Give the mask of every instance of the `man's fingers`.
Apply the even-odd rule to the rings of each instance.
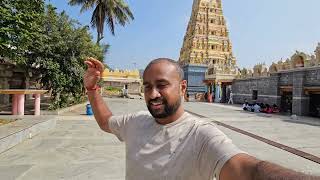
[[[94,68],[96,66],[90,61],[86,60],[84,63],[89,67],[87,68]]]
[[[96,59],[91,57],[92,58],[87,59],[91,61],[89,62],[92,62],[94,64],[95,68],[96,68],[102,73],[104,70],[104,66],[100,61]]]
[[[93,75],[97,75],[95,74],[101,75],[102,73],[96,69],[94,68],[89,68],[87,71],[88,74]]]

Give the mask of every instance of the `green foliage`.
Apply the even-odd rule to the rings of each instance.
[[[0,55],[13,59],[20,64],[26,64],[26,56],[29,52],[29,48],[33,45],[33,40],[36,39],[42,38],[42,34],[43,30],[41,26],[41,21],[43,20],[44,10],[44,2],[41,0],[33,0],[29,1],[21,0],[2,0],[0,3],[0,18],[1,16],[0,25]]]
[[[0,21],[0,56],[7,57],[27,72],[31,71],[39,76],[39,81],[42,85],[44,89],[52,89],[52,103],[49,109],[55,109],[67,106],[71,104],[83,101],[84,93],[83,80],[83,76],[85,69],[85,65],[83,62],[86,57],[94,57],[103,61],[103,56],[107,49],[105,46],[100,46],[93,42],[87,26],[82,26],[76,21],[69,18],[65,12],[57,13],[56,8],[51,5],[45,5],[43,0],[32,0],[28,1],[22,0],[4,0],[0,2],[0,17],[2,18]]]
[[[105,88],[105,90],[119,92],[117,91],[121,91],[121,88],[110,86],[109,86]]]

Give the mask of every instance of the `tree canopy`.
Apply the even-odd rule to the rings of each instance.
[[[72,5],[81,5],[81,12],[82,12],[89,9],[94,9],[92,14],[91,21],[91,26],[97,30],[97,41],[98,45],[99,43],[104,37],[103,38],[104,31],[104,27],[105,23],[106,23],[112,35],[115,35],[115,24],[120,24],[121,26],[125,26],[129,21],[134,19],[134,16],[126,2],[123,0],[69,0],[69,4]]]
[[[0,56],[8,58],[19,67],[25,70],[27,76],[31,72],[39,75],[38,81],[44,89],[52,90],[52,103],[51,108],[54,109],[67,106],[72,101],[78,101],[84,96],[84,89],[82,81],[82,77],[86,66],[83,62],[86,57],[94,57],[102,61],[108,46],[103,45],[99,46],[94,42],[92,37],[89,32],[89,27],[79,24],[76,20],[72,19],[64,12],[58,13],[53,5],[46,5],[43,0],[32,0],[28,1],[22,0],[2,0],[0,3]]]

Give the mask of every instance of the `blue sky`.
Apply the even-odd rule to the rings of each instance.
[[[244,0],[222,0],[224,13],[226,18],[230,33],[230,37],[233,44],[233,49],[239,67],[251,67],[260,62],[264,62],[270,64],[275,61],[288,58],[297,50],[311,54],[320,40],[320,26],[319,19],[320,15],[319,10],[320,4],[320,0]],[[116,36],[112,36],[105,27],[105,37],[102,41],[111,44],[110,52],[106,55],[105,62],[114,68],[125,69],[144,68],[149,61],[155,58],[162,57],[167,57],[178,60],[181,46],[192,8],[193,0],[155,0],[151,1],[143,0],[127,0],[128,3],[135,16],[135,20],[131,22],[124,28],[120,26],[116,27]],[[67,4],[68,0],[50,0],[51,3],[57,7],[59,11],[65,10],[71,17],[78,20],[83,24],[89,24],[91,16],[91,11],[80,14],[80,7],[72,7]],[[93,28],[92,35],[96,36],[96,32]]]

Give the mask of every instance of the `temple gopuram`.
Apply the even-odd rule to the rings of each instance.
[[[246,100],[250,103],[254,103],[254,102],[267,104],[271,105],[275,104],[280,107],[280,111],[292,114],[301,115],[307,115],[320,117],[320,42],[313,53],[315,54],[307,54],[303,52],[297,51],[288,59],[275,62],[268,66],[263,63],[258,64],[253,67],[253,69],[247,69],[243,68],[239,73],[233,83],[232,87],[233,95],[233,99],[235,103],[242,103]]]
[[[188,82],[188,88],[187,90],[190,95],[197,93],[215,93],[215,102],[225,102],[226,97],[229,90],[230,92],[232,80],[237,76],[236,60],[232,52],[232,45],[229,38],[229,34],[223,14],[221,0],[194,0],[190,20],[184,38],[182,49],[181,47],[179,62],[183,67],[185,78]]]

